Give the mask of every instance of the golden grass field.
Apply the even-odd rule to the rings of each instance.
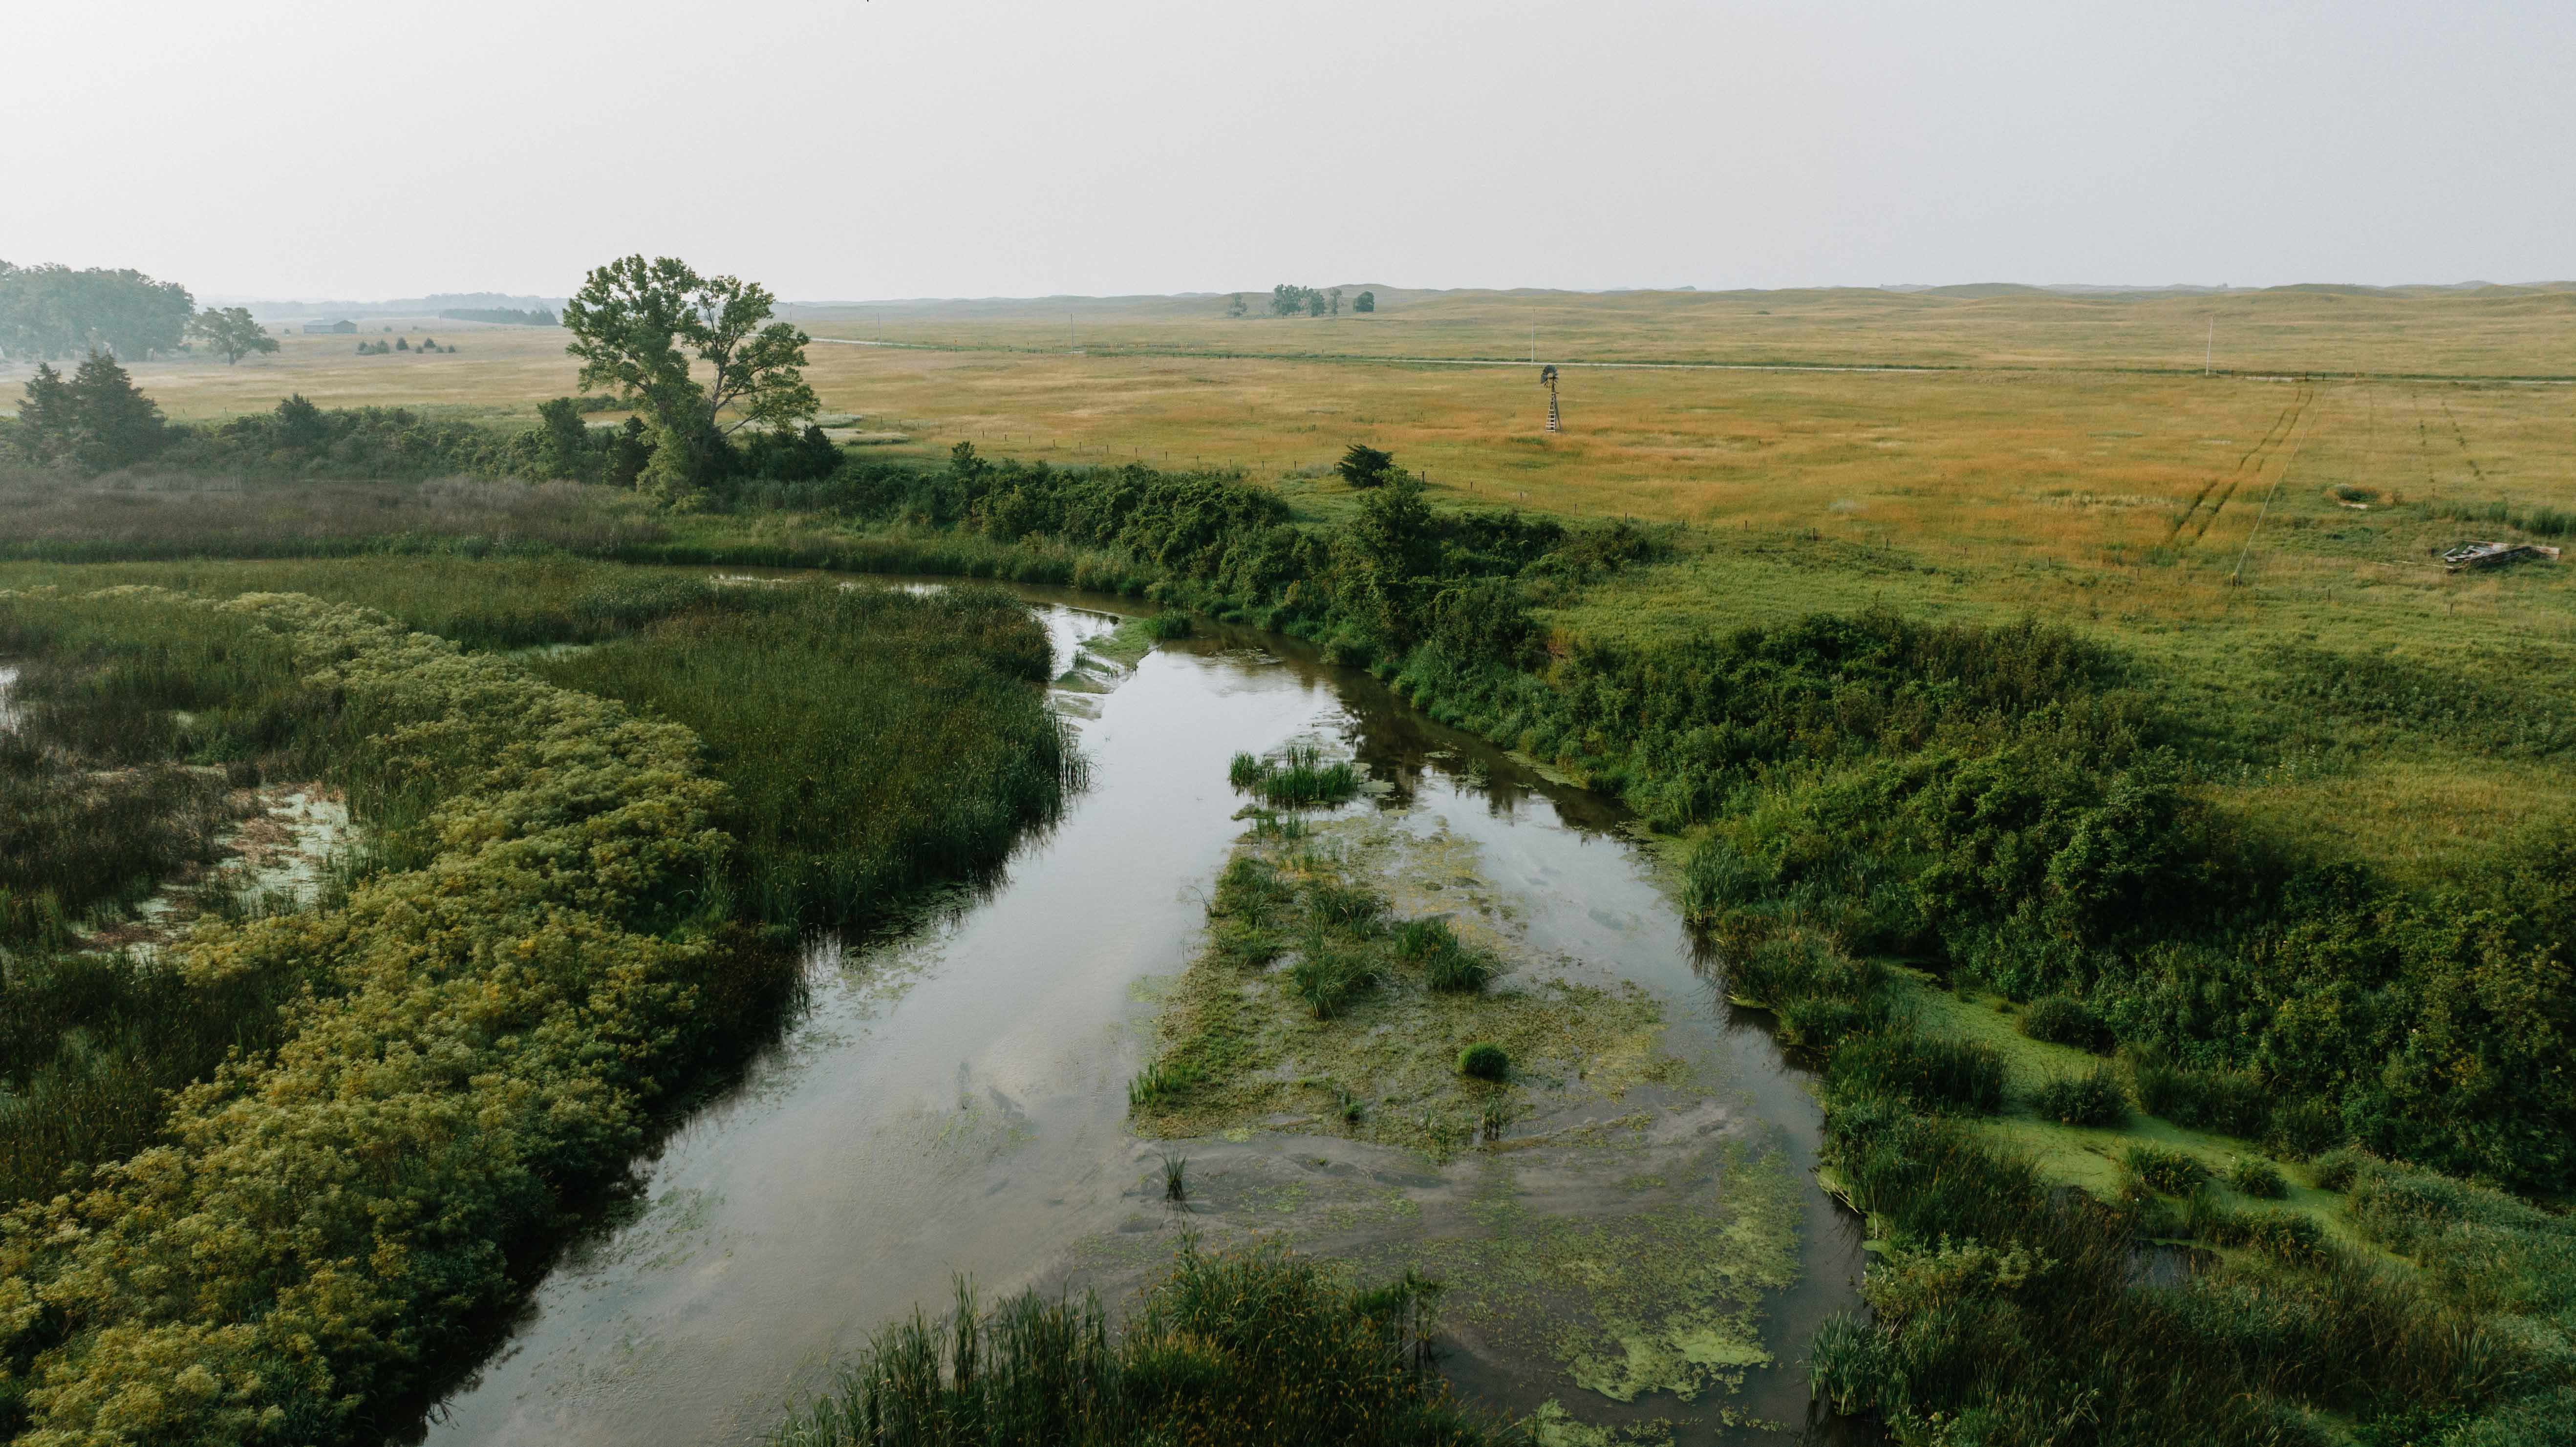
[[[2431,554],[2498,527],[2440,517],[2444,507],[2576,508],[2576,385],[2535,379],[2576,377],[2576,290],[2381,293],[2309,288],[2212,297],[1930,296],[1876,292],[1576,294],[1408,293],[1380,287],[1381,313],[1321,319],[1226,319],[1223,298],[798,308],[823,404],[926,454],[967,439],[990,453],[1059,460],[1232,464],[1319,513],[1348,503],[1328,464],[1355,439],[1391,448],[1453,502],[1683,524],[1676,560],[1626,575],[1557,619],[1592,636],[1639,636],[1877,604],[1968,620],[2034,615],[2070,622],[2168,663],[2180,694],[2222,708],[2265,650],[2287,645],[2394,655],[2449,669],[2576,674],[2576,563],[2453,576]],[[290,390],[327,405],[383,404],[521,416],[576,387],[562,331],[394,322],[459,346],[458,355],[356,357],[353,337],[282,336],[282,353],[233,366],[189,361],[138,366],[137,379],[176,418],[204,418],[271,406]],[[2320,777],[2241,781],[2285,827],[2369,836],[2428,865],[2557,800],[2549,781],[2509,762],[2417,753]],[[1526,356],[1532,313],[1546,362],[1646,359],[1930,369],[1841,371],[1567,366],[1562,434],[1544,432],[1545,395],[1529,365],[1428,365],[1368,358]],[[2213,316],[2220,375],[2197,370]]]

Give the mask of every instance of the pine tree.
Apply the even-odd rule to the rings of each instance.
[[[74,435],[73,410],[68,383],[52,365],[40,363],[33,377],[25,385],[25,396],[19,407],[16,440],[22,451],[41,462],[68,457]]]

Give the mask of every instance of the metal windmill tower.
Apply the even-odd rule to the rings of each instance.
[[[1557,387],[1558,369],[1553,363],[1542,367],[1541,379],[1548,389],[1549,397],[1546,431],[1553,433],[1560,431],[1560,419]]]

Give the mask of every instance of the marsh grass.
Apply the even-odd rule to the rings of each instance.
[[[216,836],[246,811],[232,778],[307,771],[342,738],[326,706],[305,694],[283,641],[242,620],[129,599],[73,599],[25,593],[0,599],[0,655],[15,659],[8,722],[0,730],[0,1064],[0,1200],[51,1196],[75,1167],[123,1158],[158,1137],[170,1092],[201,1078],[235,1051],[256,1055],[278,1039],[280,1007],[308,981],[272,971],[183,978],[139,956],[92,949],[89,933],[114,926],[173,878],[213,861]]]
[[[1025,606],[1004,595],[965,589],[924,596],[889,590],[791,586],[728,590],[725,605],[654,618],[638,631],[576,655],[530,664],[553,682],[615,698],[687,726],[705,742],[710,770],[729,787],[725,826],[735,839],[734,882],[750,915],[779,924],[836,924],[873,919],[924,885],[988,872],[1028,827],[1051,819],[1081,778],[1080,758],[1037,688],[1051,673],[1047,638]]]
[[[1135,1447],[1174,1442],[1354,1444],[1358,1447],[1466,1447],[1500,1438],[1495,1429],[1454,1406],[1428,1362],[1439,1285],[1410,1273],[1374,1288],[1354,1288],[1315,1263],[1271,1249],[1209,1254],[1191,1244],[1124,1323],[1114,1328],[1096,1300],[1047,1299],[1028,1291],[985,1309],[962,1281],[953,1310],[935,1321],[921,1316],[878,1332],[829,1393],[795,1412],[768,1440],[780,1447]]]
[[[1327,807],[1345,801],[1358,791],[1359,777],[1355,766],[1347,760],[1328,760],[1317,745],[1292,745],[1267,758],[1239,752],[1229,767],[1229,782],[1237,791],[1252,794],[1273,808],[1296,809]]]
[[[1431,990],[1452,993],[1472,993],[1481,991],[1500,970],[1500,963],[1489,953],[1464,944],[1445,919],[1422,919],[1399,924],[1392,933],[1392,944],[1397,957],[1420,967]]]

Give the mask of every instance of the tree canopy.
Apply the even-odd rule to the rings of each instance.
[[[769,322],[776,300],[765,287],[728,276],[703,277],[681,260],[636,254],[594,269],[561,316],[574,338],[566,350],[582,361],[580,387],[604,386],[651,418],[658,437],[649,484],[675,502],[705,484],[729,435],[750,423],[781,430],[815,414],[820,404],[801,374],[810,337],[787,322]]]
[[[1376,308],[1376,300],[1373,290],[1362,290],[1356,297],[1353,304],[1353,311],[1359,313],[1373,313]]]
[[[237,363],[241,356],[253,353],[276,353],[280,344],[242,307],[204,310],[188,323],[188,335],[207,344],[210,349],[222,355],[229,365]]]
[[[0,260],[0,355],[47,360],[80,357],[95,349],[130,360],[177,348],[196,313],[194,301],[187,289],[175,283],[162,283],[131,269],[75,271],[59,264],[20,267]]]

